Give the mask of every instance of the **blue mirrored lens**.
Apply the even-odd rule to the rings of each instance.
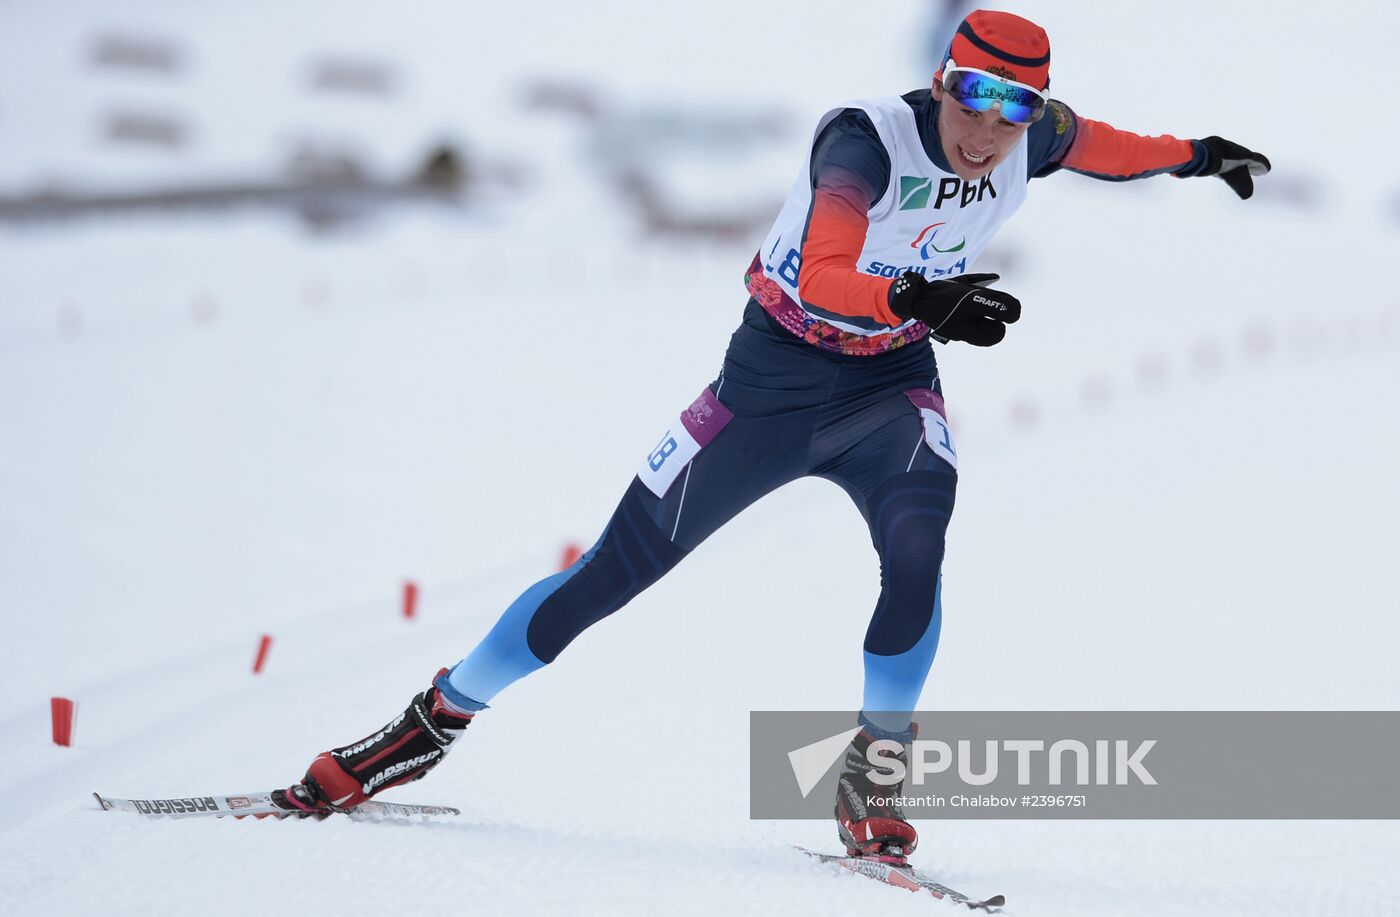
[[[1043,116],[1046,104],[1043,97],[1028,89],[1021,88],[981,74],[964,71],[950,71],[943,80],[943,89],[956,100],[974,111],[985,112],[999,104],[1002,118],[1017,123],[1030,123],[1038,120]]]

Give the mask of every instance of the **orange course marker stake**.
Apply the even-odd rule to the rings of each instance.
[[[577,543],[569,542],[564,547],[561,553],[558,569],[560,571],[566,570],[579,560],[583,552]]]
[[[263,634],[260,639],[252,670],[254,674],[261,674],[269,654],[272,639],[270,635]]]
[[[76,703],[70,699],[59,697],[51,697],[52,739],[55,744],[66,747],[71,746],[73,732],[76,716]]]
[[[403,587],[402,614],[405,619],[413,619],[416,613],[416,609],[418,594],[418,587],[416,583],[412,581],[405,581]]]

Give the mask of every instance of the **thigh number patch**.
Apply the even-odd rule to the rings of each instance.
[[[956,470],[958,462],[942,396],[931,389],[911,389],[904,392],[919,413],[922,419],[925,440],[934,453],[947,462]]]
[[[700,395],[680,416],[679,421],[668,430],[647,456],[638,474],[642,482],[659,498],[664,496],[680,474],[702,449],[711,442],[734,416],[707,387]]]

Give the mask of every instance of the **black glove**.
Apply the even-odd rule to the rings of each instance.
[[[997,274],[969,274],[946,280],[929,281],[916,272],[905,272],[892,286],[890,292],[890,310],[903,319],[914,318],[928,325],[933,336],[940,341],[959,340],[978,346],[992,346],[1004,338],[1007,324],[1018,321],[1022,305],[1014,296],[995,290],[985,289],[985,285],[1000,279]]]
[[[1249,199],[1253,193],[1253,181],[1251,176],[1263,176],[1272,169],[1269,160],[1263,155],[1252,151],[1236,143],[1217,136],[1211,136],[1199,141],[1205,146],[1207,153],[1207,164],[1196,174],[1200,176],[1218,175],[1242,199]]]

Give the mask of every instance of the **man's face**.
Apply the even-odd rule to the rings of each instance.
[[[1010,122],[1001,117],[1000,109],[996,108],[980,113],[968,108],[946,94],[936,78],[932,87],[934,98],[941,102],[937,125],[944,153],[954,173],[965,180],[975,180],[990,173],[1001,162],[1023,136],[1029,125]]]

